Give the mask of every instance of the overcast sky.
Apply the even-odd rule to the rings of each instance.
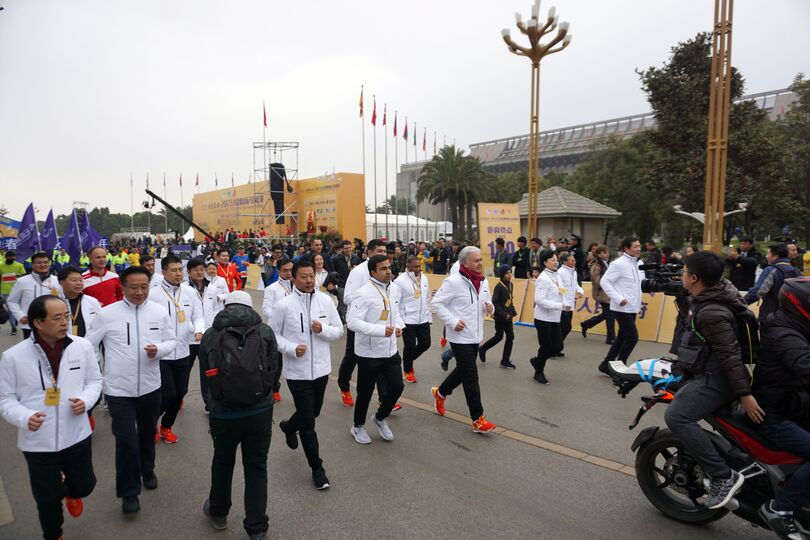
[[[400,131],[407,114],[411,132],[416,121],[420,148],[424,126],[428,128],[428,150],[432,153],[433,132],[459,146],[528,132],[530,63],[507,52],[499,34],[502,27],[514,28],[514,11],[529,15],[531,2],[507,0],[314,1],[108,0],[0,0],[0,113],[0,202],[16,220],[33,199],[43,220],[48,208],[66,214],[75,199],[129,213],[129,176],[134,173],[137,206],[148,174],[160,193],[165,171],[170,202],[180,203],[179,175],[183,173],[186,204],[192,199],[194,177],[199,173],[203,190],[213,189],[214,175],[223,183],[248,181],[253,167],[252,141],[262,141],[262,101],[268,105],[268,140],[300,141],[300,177],[316,176],[330,170],[362,172],[362,155],[358,102],[361,83],[366,89],[367,204],[372,204],[372,94],[376,94],[380,121],[383,103],[388,103],[390,122],[398,109]],[[572,46],[544,60],[541,87],[541,130],[649,111],[634,70],[664,63],[672,46],[712,27],[712,0],[557,0],[557,13],[571,24]],[[810,1],[776,0],[769,2],[737,1],[734,15],[733,64],[743,72],[748,94],[787,87],[797,72],[810,73]],[[383,193],[383,131],[378,123],[377,153],[380,200]],[[394,154],[389,132],[389,190],[394,191]],[[542,14],[553,3],[543,1]]]

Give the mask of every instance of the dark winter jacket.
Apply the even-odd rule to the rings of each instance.
[[[495,312],[494,316],[495,320],[502,323],[506,322],[511,323],[513,319],[517,314],[514,304],[513,293],[513,285],[510,281],[508,285],[499,280],[493,289],[492,294],[492,301],[494,306]]]
[[[529,259],[531,250],[527,247],[516,250],[511,264],[514,266],[514,278],[525,279],[529,277],[529,266],[530,262]]]
[[[746,257],[740,256],[735,259],[729,258],[725,259],[725,264],[728,274],[728,278],[735,287],[740,291],[745,292],[755,285],[755,276],[758,264],[756,259],[752,257]]]
[[[768,317],[762,327],[761,347],[754,373],[753,393],[760,406],[766,412],[765,423],[772,424],[786,419],[798,422],[807,422],[810,418],[810,322],[798,320],[796,316],[786,313],[780,309]]]
[[[785,279],[798,277],[802,274],[795,267],[790,264],[790,260],[785,258],[777,259],[762,271],[756,284],[745,294],[744,301],[748,304],[754,303],[758,300],[763,300],[759,310],[758,320],[762,323],[770,314],[775,312],[779,305],[778,299],[780,290]]]
[[[246,328],[260,324],[259,331],[264,341],[265,347],[265,361],[267,366],[279,369],[277,358],[278,349],[276,339],[272,330],[268,325],[263,323],[260,315],[250,307],[239,304],[233,304],[227,306],[215,316],[212,326],[204,334],[200,344],[199,354],[200,366],[203,372],[210,370],[210,359],[214,357],[214,352],[220,345],[219,332],[227,327]],[[228,407],[222,402],[211,399],[209,405],[211,415],[215,417],[218,413],[226,415],[239,410]],[[274,405],[273,393],[271,390],[264,398],[248,409],[259,412],[270,408]]]
[[[737,336],[737,324],[735,313],[746,311],[748,306],[742,301],[736,288],[724,278],[719,284],[708,288],[692,298],[687,319],[687,328],[691,329],[694,320],[694,327],[704,339],[709,351],[704,371],[709,372],[723,371],[736,395],[742,396],[751,394],[749,373],[742,360],[742,355]]]

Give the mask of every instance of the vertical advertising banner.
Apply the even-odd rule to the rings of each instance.
[[[517,248],[516,240],[520,233],[520,217],[518,204],[488,203],[478,203],[478,226],[480,245],[484,261],[484,273],[489,276],[493,276],[493,259],[495,255],[495,240],[500,237],[505,240],[505,249],[511,256]]]

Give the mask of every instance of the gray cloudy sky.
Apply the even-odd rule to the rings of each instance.
[[[300,140],[300,177],[317,176],[328,170],[362,171],[358,97],[361,83],[366,87],[367,122],[371,113],[371,95],[377,93],[379,115],[384,101],[399,112],[400,130],[405,114],[417,125],[420,147],[423,127],[428,128],[428,147],[431,151],[433,131],[460,145],[528,132],[529,61],[509,54],[500,38],[501,27],[514,28],[514,11],[530,12],[530,0],[297,1],[243,0],[226,2],[207,0],[0,0],[0,117],[0,202],[17,220],[32,199],[43,217],[49,207],[64,214],[76,199],[129,212],[129,174],[134,173],[136,190],[141,191],[148,171],[154,187],[167,173],[170,202],[180,203],[178,176],[183,173],[186,203],[192,199],[194,177],[199,172],[203,190],[212,189],[215,172],[223,185],[234,172],[238,184],[248,181],[253,165],[251,142],[262,139],[262,100],[268,104],[268,140]],[[714,10],[712,0],[559,0],[554,3],[562,20],[570,20],[573,43],[567,50],[544,60],[541,101],[541,130],[648,111],[634,69],[664,63],[672,46],[710,28]],[[744,73],[747,93],[787,87],[797,72],[810,72],[810,3],[805,0],[736,1],[732,63]],[[366,124],[367,168],[371,177],[371,126]],[[383,135],[378,128],[378,175],[382,178]],[[389,147],[389,180],[393,191],[393,147]],[[371,203],[372,184],[367,182],[367,203]],[[553,4],[544,0],[541,13]]]

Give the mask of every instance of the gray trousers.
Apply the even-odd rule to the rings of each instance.
[[[714,447],[708,434],[697,422],[735,400],[736,396],[724,375],[720,372],[699,374],[678,391],[674,400],[669,406],[665,414],[665,421],[670,430],[681,442],[686,450],[712,479],[724,479],[729,477],[731,473],[730,469]]]

